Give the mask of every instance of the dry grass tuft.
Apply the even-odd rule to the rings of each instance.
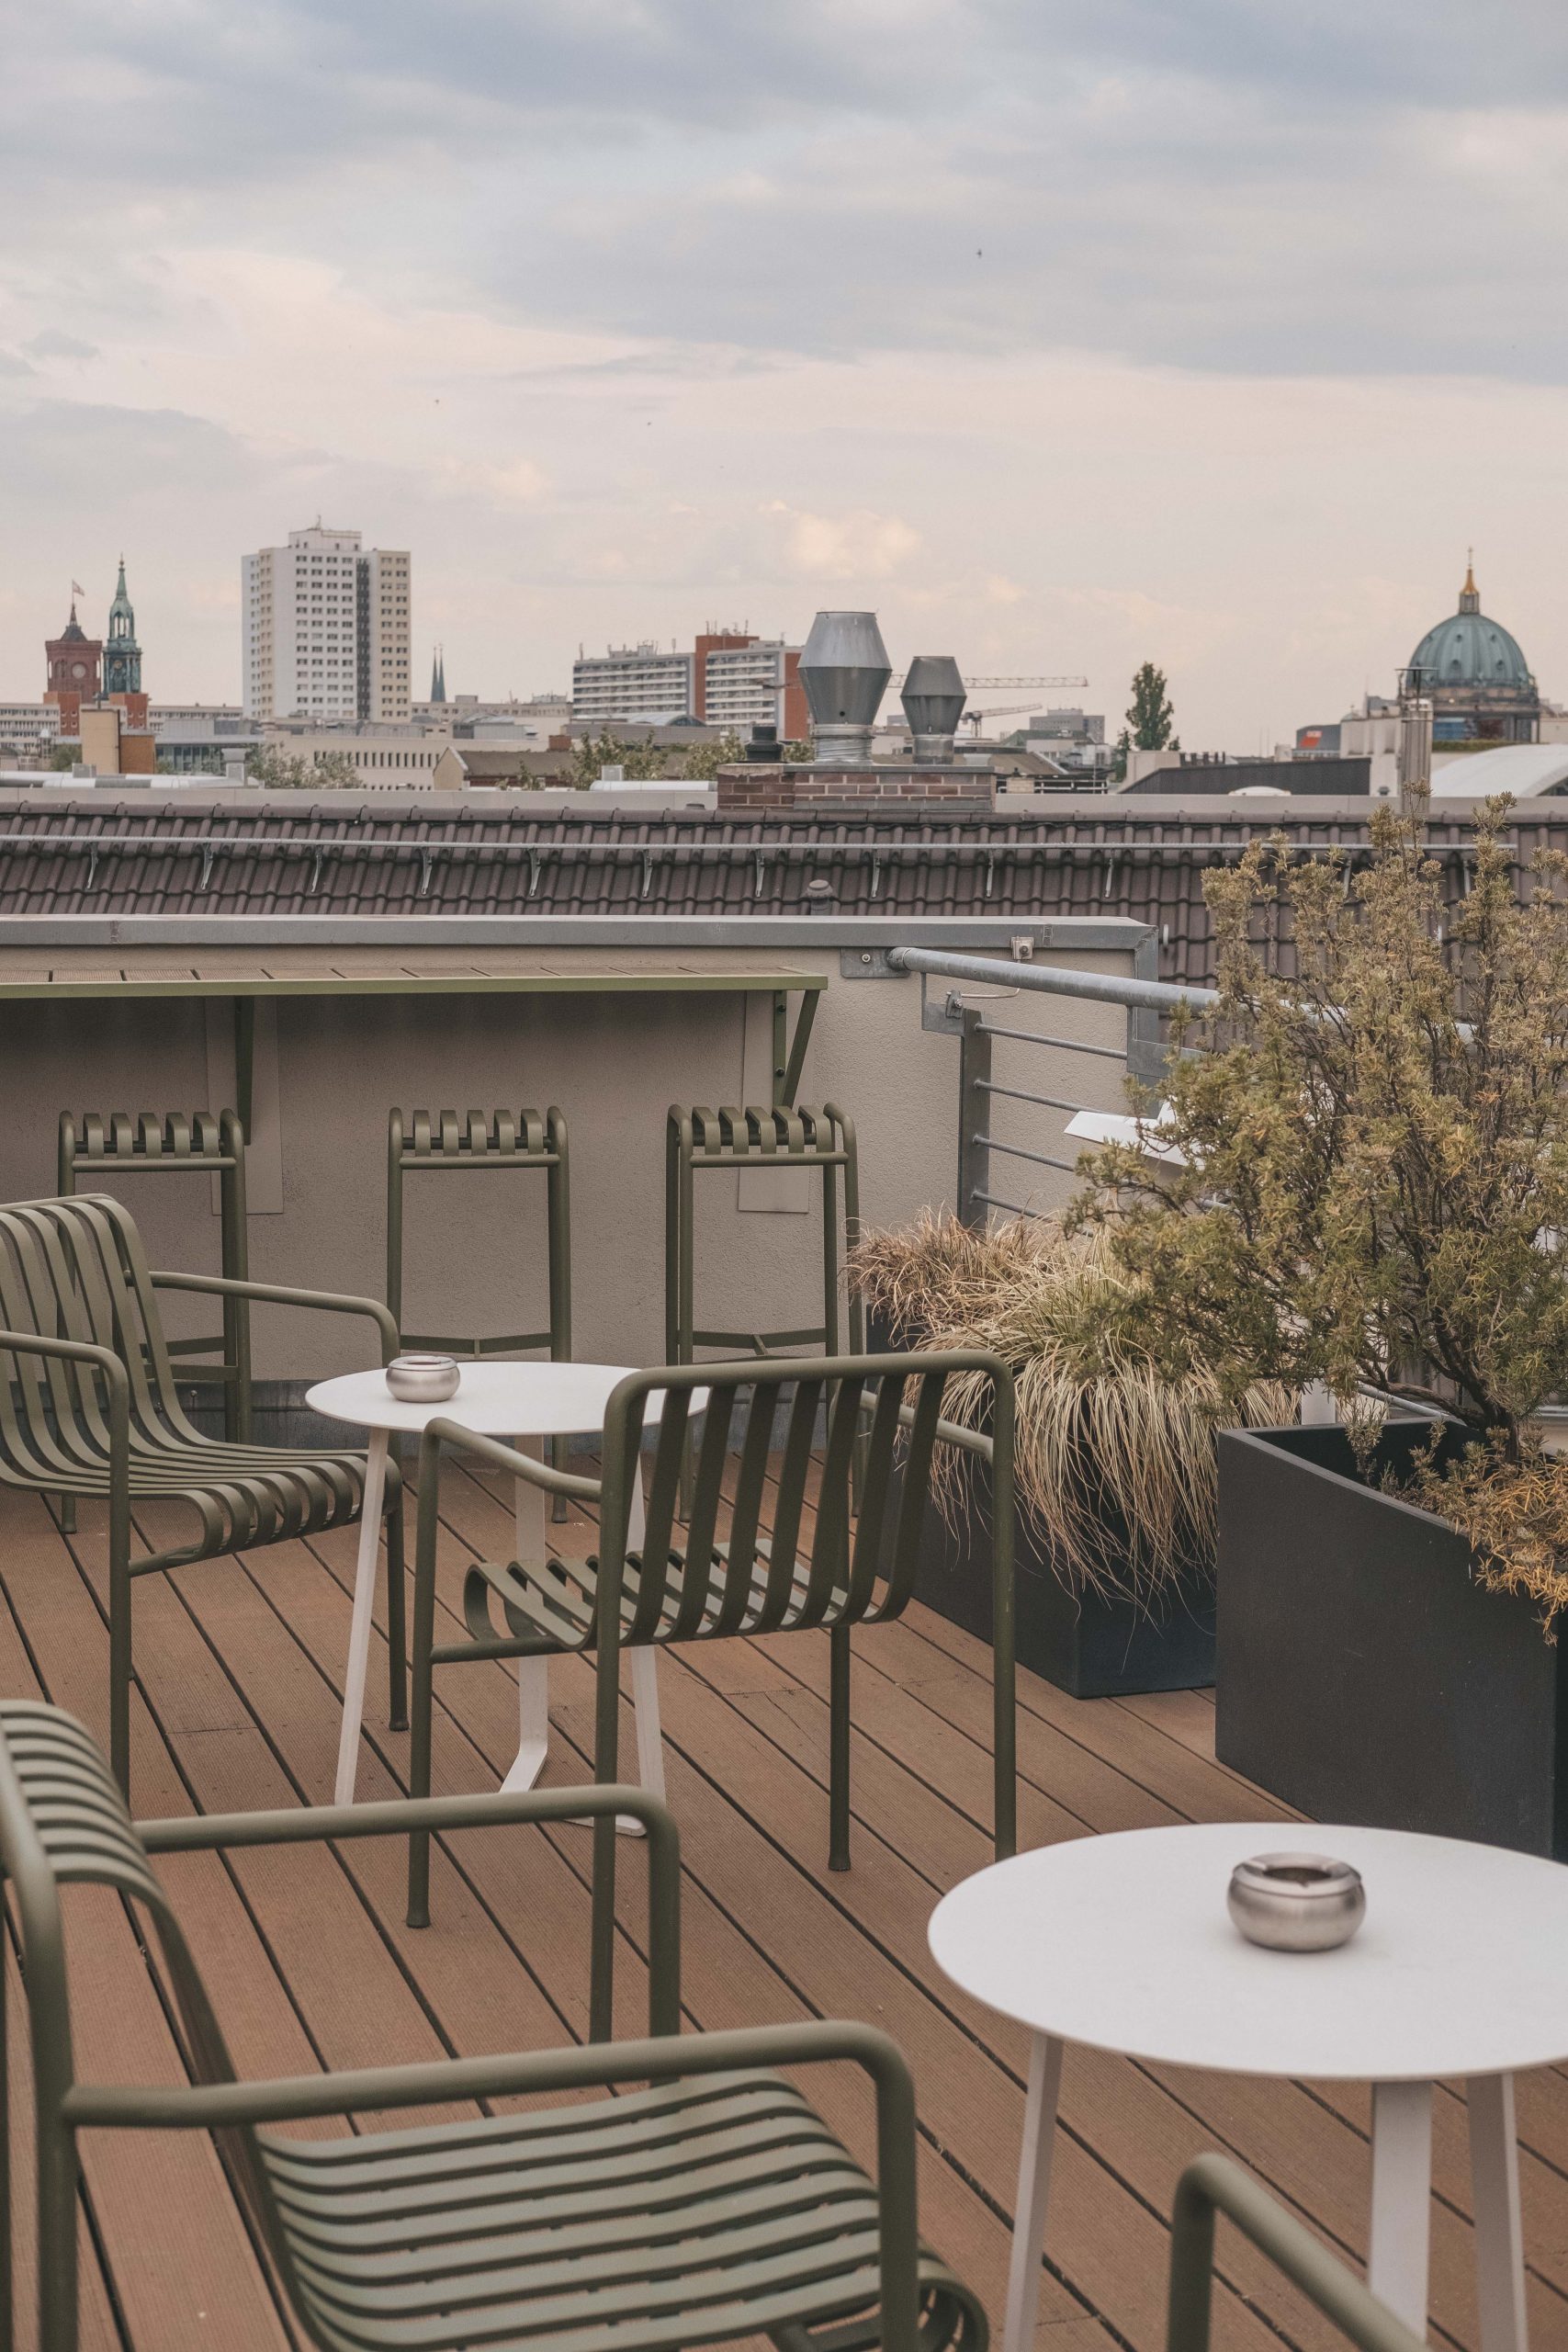
[[[1067,1237],[1055,1226],[1023,1218],[983,1234],[929,1212],[908,1228],[866,1236],[850,1256],[846,1272],[900,1345],[984,1348],[1001,1356],[1014,1371],[1017,1398],[1017,1483],[1021,1508],[1059,1573],[1076,1585],[1126,1592],[1148,1606],[1182,1573],[1212,1564],[1216,1529],[1215,1429],[1225,1419],[1217,1383],[1200,1373],[1168,1380],[1137,1340],[1136,1283],[1114,1262],[1107,1233],[1094,1228]],[[1282,1386],[1259,1383],[1246,1394],[1245,1420],[1261,1427],[1292,1419],[1296,1399]],[[966,1425],[979,1426],[986,1409],[987,1384],[977,1374],[951,1381],[944,1410]],[[939,1449],[941,1498],[951,1518],[962,1503],[964,1465]]]

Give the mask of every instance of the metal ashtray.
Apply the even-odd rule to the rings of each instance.
[[[441,1353],[413,1352],[395,1357],[386,1367],[387,1386],[392,1396],[400,1401],[416,1404],[440,1403],[455,1396],[460,1385],[460,1368],[456,1359]]]
[[[1362,1922],[1366,1909],[1365,1889],[1359,1873],[1346,1862],[1318,1855],[1278,1851],[1243,1860],[1233,1871],[1226,1897],[1230,1916],[1242,1935],[1258,1945],[1284,1951],[1305,1952],[1330,1950],[1351,1939]]]

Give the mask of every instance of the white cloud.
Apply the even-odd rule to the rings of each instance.
[[[1145,654],[1171,669],[1185,741],[1246,746],[1383,684],[1452,593],[1472,537],[1488,601],[1521,637],[1549,691],[1568,692],[1559,531],[1568,322],[1555,299],[1568,239],[1568,13],[1550,0],[1308,0],[1290,10],[1247,0],[866,0],[739,9],[724,0],[258,0],[241,12],[219,0],[54,0],[17,45],[0,169],[0,488],[8,526],[0,608],[0,688],[27,688],[71,575],[108,586],[124,543],[152,679],[168,693],[233,693],[238,555],[323,509],[413,550],[416,630],[446,638],[448,673],[469,685],[558,684],[578,641],[683,633],[720,606],[799,635],[817,602],[875,601],[897,653],[948,643],[972,669],[1089,672],[1089,700],[1114,714]]]
[[[766,511],[781,519],[784,528],[786,564],[799,578],[834,582],[886,581],[908,567],[920,547],[919,535],[899,518],[859,508],[831,515],[794,510],[781,502],[773,502]]]

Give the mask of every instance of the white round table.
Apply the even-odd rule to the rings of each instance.
[[[540,1455],[544,1440],[601,1431],[608,1397],[633,1368],[576,1362],[463,1363],[457,1393],[435,1404],[406,1403],[390,1395],[383,1370],[344,1374],[311,1386],[306,1404],[325,1418],[357,1424],[370,1431],[334,1799],[340,1805],[353,1803],[373,1611],[379,1528],[389,1437],[393,1433],[420,1433],[432,1419],[447,1418],[479,1434],[506,1438],[520,1450]],[[519,1659],[519,1751],[502,1785],[508,1792],[528,1788],[536,1782],[548,1752],[547,1658]],[[662,1798],[664,1792],[654,1649],[642,1646],[627,1651],[636,1712],[639,1777],[643,1786]],[[545,1565],[545,1491],[520,1479],[515,1482],[517,1561],[524,1566]],[[633,1487],[627,1542],[637,1547],[643,1535],[643,1499],[639,1483]],[[647,1398],[644,1419],[655,1419],[662,1407],[662,1391]],[[701,1411],[707,1392],[696,1391],[690,1409]]]
[[[930,1947],[942,1972],[979,2001],[1030,2028],[1032,2040],[1003,2352],[1028,2352],[1032,2340],[1063,2048],[1071,2041],[1158,2064],[1254,2075],[1368,2080],[1374,2085],[1369,2286],[1422,2337],[1427,2334],[1432,2085],[1439,2076],[1467,2078],[1482,2352],[1524,2352],[1526,2325],[1513,2090],[1515,2071],[1568,2058],[1568,1868],[1500,1849],[1411,1834],[1341,1826],[1257,1823],[1156,1828],[1074,1839],[991,1866],[950,1891],[930,1921]],[[1231,1924],[1224,1896],[1234,1864],[1260,1851],[1314,1851],[1351,1862],[1366,1883],[1367,1918],[1351,1942],[1327,1953],[1288,1955],[1250,1945]]]

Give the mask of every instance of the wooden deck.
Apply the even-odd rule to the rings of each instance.
[[[928,1959],[925,1924],[938,1894],[989,1859],[988,1654],[919,1609],[902,1623],[856,1637],[853,1871],[826,1872],[826,1642],[803,1636],[682,1649],[660,1661],[669,1789],[685,1842],[685,1999],[690,2030],[820,2015],[870,2018],[899,2039],[916,2071],[922,2133],[922,2229],[999,2319],[1022,2106],[1023,2037],[953,1993]],[[270,2074],[558,2043],[584,2030],[587,1835],[570,1828],[466,1834],[435,1855],[433,1928],[412,1934],[401,1924],[401,1849],[391,1841],[165,1863],[242,2073]],[[1364,2251],[1369,2102],[1363,2091],[1179,2075],[1076,2050],[1068,2054],[1037,2346],[1044,2352],[1162,2346],[1167,2212],[1183,2162],[1212,2146],[1232,2151],[1351,2257]],[[135,1804],[142,1815],[326,1802],[331,1792],[355,1544],[354,1531],[139,1583],[136,1597]],[[205,2141],[104,2134],[86,2143],[85,2344],[154,2352],[256,2352],[291,2340],[213,2151]],[[1026,1676],[1021,1690],[1021,1843],[1183,1820],[1278,1819],[1280,1809],[1213,1760],[1213,1707],[1201,1694],[1081,1703]],[[0,1496],[0,1690],[47,1695],[103,1729],[106,1656],[101,1513],[66,1540],[35,1500]],[[78,2068],[84,2078],[170,2080],[178,2071],[166,2017],[118,1904],[79,1897]],[[1568,2081],[1548,2073],[1519,2083],[1525,2228],[1537,2352],[1568,2345]],[[443,1671],[434,1744],[438,1791],[492,1786],[515,1747],[516,1689],[502,1666]],[[1464,2107],[1446,2090],[1437,2101],[1433,2245],[1433,2340],[1474,2343]],[[1338,2342],[1244,2247],[1224,2243],[1215,2341],[1232,2352]],[[508,1547],[511,1513],[486,1486],[453,1468],[444,1487],[446,1603],[473,1550]],[[551,1781],[586,1777],[592,1671],[575,1660],[553,1668]],[[621,2030],[640,2030],[643,1873],[637,1847],[622,1841]],[[402,1786],[408,1742],[385,1731],[384,1651],[376,1653],[360,1795],[391,1795]],[[868,2103],[858,2077],[815,2075],[812,2095],[853,2145],[868,2154]],[[26,2173],[25,2083],[14,2088],[13,2146]],[[25,2345],[31,2334],[26,2245],[17,2266]]]

